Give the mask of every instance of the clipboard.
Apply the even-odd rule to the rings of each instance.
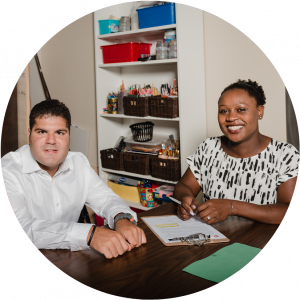
[[[184,243],[180,241],[178,242],[174,242],[166,243],[159,235],[159,234],[154,231],[151,226],[147,223],[147,219],[152,218],[165,217],[176,216],[174,215],[163,215],[161,216],[157,216],[141,217],[142,220],[157,237],[165,246],[191,246],[191,244]],[[217,239],[211,239],[210,242],[206,242],[203,244],[212,244],[228,242],[231,240],[226,237],[227,238]]]

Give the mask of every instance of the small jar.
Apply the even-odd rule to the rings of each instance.
[[[172,39],[169,43],[169,59],[172,59],[177,58],[177,43],[175,38],[173,41]]]
[[[157,41],[156,48],[156,60],[167,59],[168,59],[168,43],[165,41]]]
[[[130,17],[128,17],[122,16],[119,23],[119,28],[118,30],[119,32],[130,31],[130,26],[131,22],[130,21]]]
[[[118,98],[112,98],[111,101],[112,110],[112,114],[118,114]]]
[[[110,98],[107,99],[108,105],[107,110],[109,114],[112,114],[112,99]]]

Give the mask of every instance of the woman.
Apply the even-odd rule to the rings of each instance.
[[[189,167],[175,187],[174,197],[181,200],[182,204],[178,206],[178,216],[183,220],[188,220],[192,215],[196,215],[209,224],[221,221],[232,215],[239,216],[263,223],[278,224],[282,221],[291,200],[294,190],[298,173],[299,153],[292,145],[279,142],[260,133],[258,123],[263,118],[265,99],[264,91],[256,82],[240,80],[228,86],[222,93],[218,103],[218,121],[224,136],[220,137],[209,138],[202,142],[194,154],[187,158]],[[202,189],[204,196],[204,203],[200,205],[195,198]]]

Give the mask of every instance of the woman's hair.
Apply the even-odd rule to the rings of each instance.
[[[223,93],[229,90],[237,89],[241,89],[247,92],[249,95],[250,96],[255,98],[257,102],[257,105],[262,105],[262,106],[266,104],[266,99],[265,94],[263,89],[256,81],[252,81],[249,79],[248,81],[242,80],[239,79],[238,81],[232,84],[225,88],[221,94],[222,96],[223,94]]]
[[[52,116],[61,117],[66,120],[66,125],[70,132],[71,118],[70,112],[69,110],[64,103],[60,102],[59,100],[53,99],[51,100],[45,100],[35,105],[32,109],[29,118],[29,126],[31,131],[32,129],[35,124],[35,122],[36,118],[40,118],[44,116]]]

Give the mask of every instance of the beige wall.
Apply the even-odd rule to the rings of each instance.
[[[72,120],[72,124],[90,131],[89,143],[88,158],[92,166],[97,166],[97,137],[96,114],[95,72],[94,55],[93,14],[88,14],[63,29],[44,45],[39,52],[40,61],[46,82],[52,99],[58,99],[66,104],[71,112]]]
[[[220,94],[226,86],[240,79],[249,79],[254,80],[263,86],[267,100],[266,101],[264,118],[260,123],[260,132],[286,143],[285,87],[275,68],[269,60],[257,46],[247,37],[233,26],[219,18],[204,11],[204,34],[206,85],[207,119],[207,136],[217,136],[222,134],[217,121],[217,104]]]

